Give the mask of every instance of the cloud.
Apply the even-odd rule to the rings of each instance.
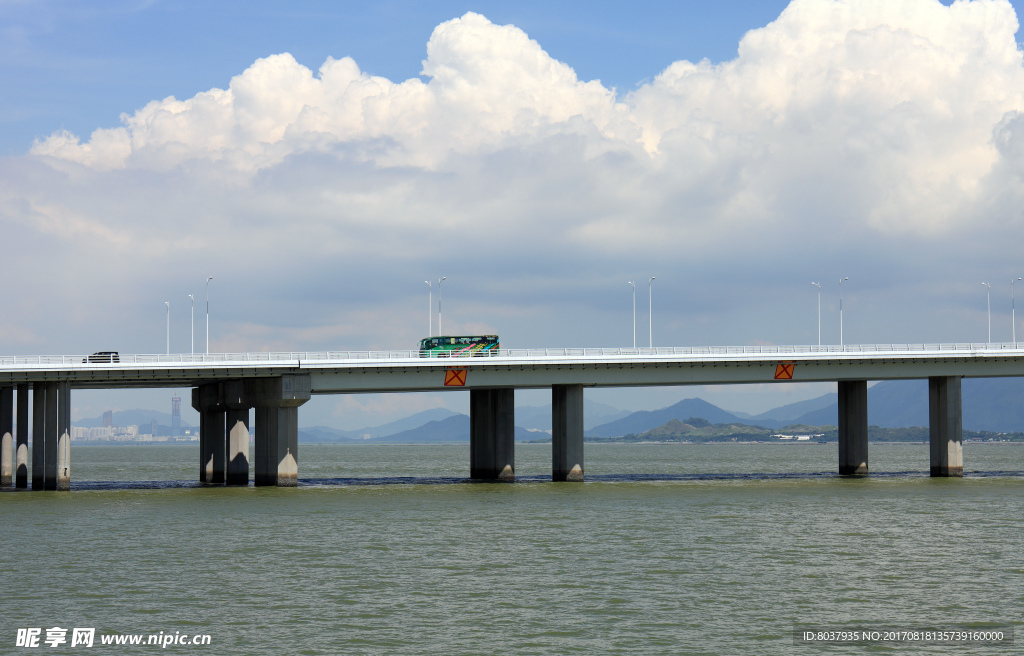
[[[744,36],[736,60],[720,64],[677,62],[621,100],[598,82],[580,82],[570,66],[553,59],[517,27],[495,25],[474,12],[437,26],[428,44],[423,76],[398,83],[363,73],[351,58],[328,59],[315,74],[286,53],[261,59],[233,79],[226,90],[214,89],[183,101],[169,96],[122,118],[122,127],[96,130],[85,144],[64,130],[36,143],[31,152],[103,170],[137,168],[164,171],[202,160],[250,173],[279,166],[291,155],[319,152],[369,162],[379,167],[413,166],[429,170],[459,169],[456,159],[543,145],[560,136],[584,142],[564,165],[578,166],[613,153],[636,161],[629,185],[666,198],[685,194],[700,207],[711,205],[717,222],[772,221],[772,212],[791,212],[789,194],[820,187],[820,177],[849,182],[848,215],[877,230],[930,232],[966,221],[1000,155],[992,131],[1024,107],[1024,73],[1014,37],[1018,23],[1009,2],[989,0],[942,5],[935,0],[794,1],[774,23]],[[580,236],[600,241],[623,224],[612,215],[580,227]]]
[[[209,159],[249,172],[278,164],[290,154],[328,149],[334,145],[386,141],[383,151],[369,155],[391,165],[436,165],[448,152],[468,153],[497,148],[511,139],[541,137],[545,128],[581,117],[612,137],[619,129],[631,134],[627,108],[616,104],[614,94],[595,82],[581,83],[568,65],[554,60],[517,27],[494,25],[481,15],[469,13],[436,27],[428,45],[422,73],[431,81],[412,79],[399,83],[363,73],[351,58],[327,59],[316,75],[287,53],[262,58],[233,79],[226,90],[214,89],[183,101],[171,97],[149,103],[132,115],[122,115],[123,127],[97,130],[86,144],[63,130],[35,144],[31,152],[109,170],[136,166],[163,170],[193,159]]]
[[[770,297],[780,286],[839,268],[887,300],[901,295],[878,280],[906,277],[915,290],[929,288],[926,279],[973,279],[993,263],[1018,257],[1012,245],[1024,238],[1024,63],[1015,38],[1017,19],[1007,0],[940,3],[936,0],[794,0],[776,21],[745,35],[732,62],[676,62],[628,94],[619,95],[596,81],[584,81],[519,29],[470,13],[437,26],[427,44],[421,77],[398,82],[365,74],[350,57],[328,58],[315,73],[286,53],[260,58],[226,85],[188,98],[155,100],[84,140],[62,130],[36,142],[29,156],[0,160],[0,223],[20,240],[11,265],[28,267],[47,251],[76,273],[73,290],[103,296],[125,318],[134,314],[127,301],[215,270],[224,298],[248,296],[219,314],[224,347],[310,348],[407,347],[422,335],[419,280],[442,273],[451,277],[452,310],[445,325],[486,326],[534,346],[565,342],[605,345],[628,334],[609,293],[648,268],[665,294],[661,334],[677,343],[763,340],[786,344],[812,336],[786,334],[786,305]],[[955,289],[956,313],[928,307],[940,292],[922,292],[922,306],[902,305],[877,327],[865,320],[861,340],[945,329],[952,339],[974,311],[969,290]],[[83,318],[93,316],[78,294],[69,299]],[[732,307],[757,308],[755,323]],[[147,330],[162,338],[162,313]],[[733,304],[737,287],[751,296]]]

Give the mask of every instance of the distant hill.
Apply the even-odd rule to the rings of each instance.
[[[322,444],[339,443],[363,443],[364,439],[352,437],[353,431],[347,431],[324,426],[313,426],[311,427],[300,427],[298,430],[298,441],[301,443]]]
[[[401,419],[378,426],[352,430],[346,430],[323,426],[299,427],[299,442],[324,444],[333,443],[364,443],[371,442],[376,438],[384,437],[419,427],[431,421],[443,420],[458,413],[442,408],[437,408],[420,412]]]
[[[686,434],[694,430],[695,426],[691,424],[683,422],[677,419],[672,419],[664,425],[650,429],[642,434],[642,437],[653,439],[669,436],[674,437]]]
[[[776,422],[783,422],[787,424],[798,418],[810,413],[830,406],[837,403],[836,394],[827,394],[819,397],[778,407],[760,414],[746,417],[750,419],[752,423],[758,423],[766,426],[775,427]]]
[[[521,406],[515,408],[515,422],[517,426],[545,431],[551,430],[552,424],[552,406],[548,404],[543,406]],[[608,405],[596,402],[584,402],[584,429],[610,422],[628,416],[631,412],[618,409]]]
[[[967,431],[1024,432],[1024,378],[964,378],[962,384],[963,406],[963,426]],[[868,389],[868,424],[884,427],[899,428],[915,426],[928,426],[928,380],[905,380],[901,381],[882,381]],[[796,418],[793,422],[814,425],[836,424],[838,420],[838,405],[835,395],[829,395],[833,399],[829,405]]]
[[[444,420],[459,414],[455,412],[444,408],[436,408],[416,413],[407,417],[374,427],[349,431],[351,437],[360,439],[384,437],[420,427],[429,422]]]
[[[416,428],[387,436],[365,441],[369,443],[406,444],[418,443],[469,442],[470,438],[470,418],[466,415],[458,414],[442,420],[429,422]],[[522,441],[533,440],[549,436],[543,433],[531,432],[517,425],[515,429],[515,441]]]
[[[660,410],[635,412],[623,418],[585,430],[586,437],[616,437],[628,434],[640,434],[651,429],[661,426],[674,419],[683,420],[692,417],[700,417],[714,424],[749,423],[750,420],[744,420],[710,403],[698,398],[690,398]]]

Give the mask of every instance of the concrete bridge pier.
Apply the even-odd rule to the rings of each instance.
[[[32,490],[44,490],[45,439],[44,432],[46,414],[45,409],[46,385],[42,382],[32,382],[32,391]]]
[[[563,481],[581,482],[584,478],[583,390],[583,385],[553,385],[552,390],[552,481]]]
[[[470,478],[475,479],[513,481],[515,476],[514,457],[514,388],[498,388],[494,389],[470,389],[470,445],[471,457]]]
[[[0,487],[11,487],[13,478],[14,446],[13,426],[14,416],[14,387],[0,387]]]
[[[962,450],[962,413],[961,378],[956,376],[929,377],[930,476],[937,477],[963,477]]]
[[[868,475],[868,425],[867,380],[839,380],[838,385],[838,421],[839,475]]]
[[[217,485],[223,485],[225,481],[225,407],[220,383],[208,383],[193,389],[193,406],[200,414],[200,482]]]
[[[58,436],[57,441],[56,470],[56,489],[60,491],[70,491],[70,468],[71,464],[70,451],[70,384],[67,380],[57,384],[57,412],[56,423]]]
[[[254,379],[249,384],[249,397],[256,407],[255,418],[255,485],[266,486],[297,487],[298,446],[298,407],[310,399],[311,393],[311,379],[309,375],[289,375],[272,378]]]
[[[273,486],[277,484],[276,467],[276,456],[278,448],[277,407],[256,401],[254,416],[255,428],[254,462],[255,466],[254,481],[255,486]]]
[[[15,487],[25,489],[28,485],[28,468],[29,454],[28,447],[29,425],[29,383],[17,384],[17,409],[15,459]]]
[[[45,402],[44,437],[45,441],[44,452],[44,489],[52,491],[57,489],[58,422],[58,382],[46,382],[45,387]]]
[[[236,485],[247,486],[249,481],[249,416],[250,404],[245,392],[244,382],[240,380],[225,381],[223,385],[223,393],[226,410],[227,438],[227,465],[226,484],[230,486]]]

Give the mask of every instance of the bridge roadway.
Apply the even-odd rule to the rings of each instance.
[[[255,484],[296,486],[298,473],[297,410],[313,394],[470,390],[471,414],[471,478],[507,480],[514,478],[514,389],[552,388],[553,480],[583,480],[583,387],[813,382],[839,383],[839,474],[867,475],[867,380],[929,379],[931,475],[962,476],[961,378],[966,377],[1024,376],[1024,349],[1018,344],[890,344],[886,345],[645,348],[507,349],[483,358],[426,358],[416,351],[123,355],[100,362],[87,355],[41,356],[0,356],[0,486],[28,486],[29,389],[32,393],[32,489],[67,489],[70,484],[70,389],[193,387],[193,405],[200,413],[200,481],[212,484],[249,484],[249,409],[255,408]],[[13,427],[17,391],[17,432]]]

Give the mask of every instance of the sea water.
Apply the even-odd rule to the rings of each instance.
[[[0,572],[0,653],[141,653],[152,652],[250,654],[639,654],[847,653],[849,645],[793,643],[795,627],[912,628],[1021,627],[1024,598],[1024,444],[966,444],[964,479],[930,479],[927,444],[871,444],[871,477],[838,478],[836,444],[621,445],[586,444],[586,483],[550,483],[550,445],[516,445],[517,483],[470,483],[468,445],[396,446],[301,446],[299,489],[199,487],[195,446],[74,447],[71,493],[6,490],[0,496]],[[858,652],[952,653],[1021,653],[1024,636],[1003,647],[860,644]],[[209,636],[210,645],[101,646],[101,636],[117,635]],[[68,630],[66,643],[33,649],[15,646],[19,631],[31,628]],[[95,628],[94,647],[70,646],[72,628]]]

